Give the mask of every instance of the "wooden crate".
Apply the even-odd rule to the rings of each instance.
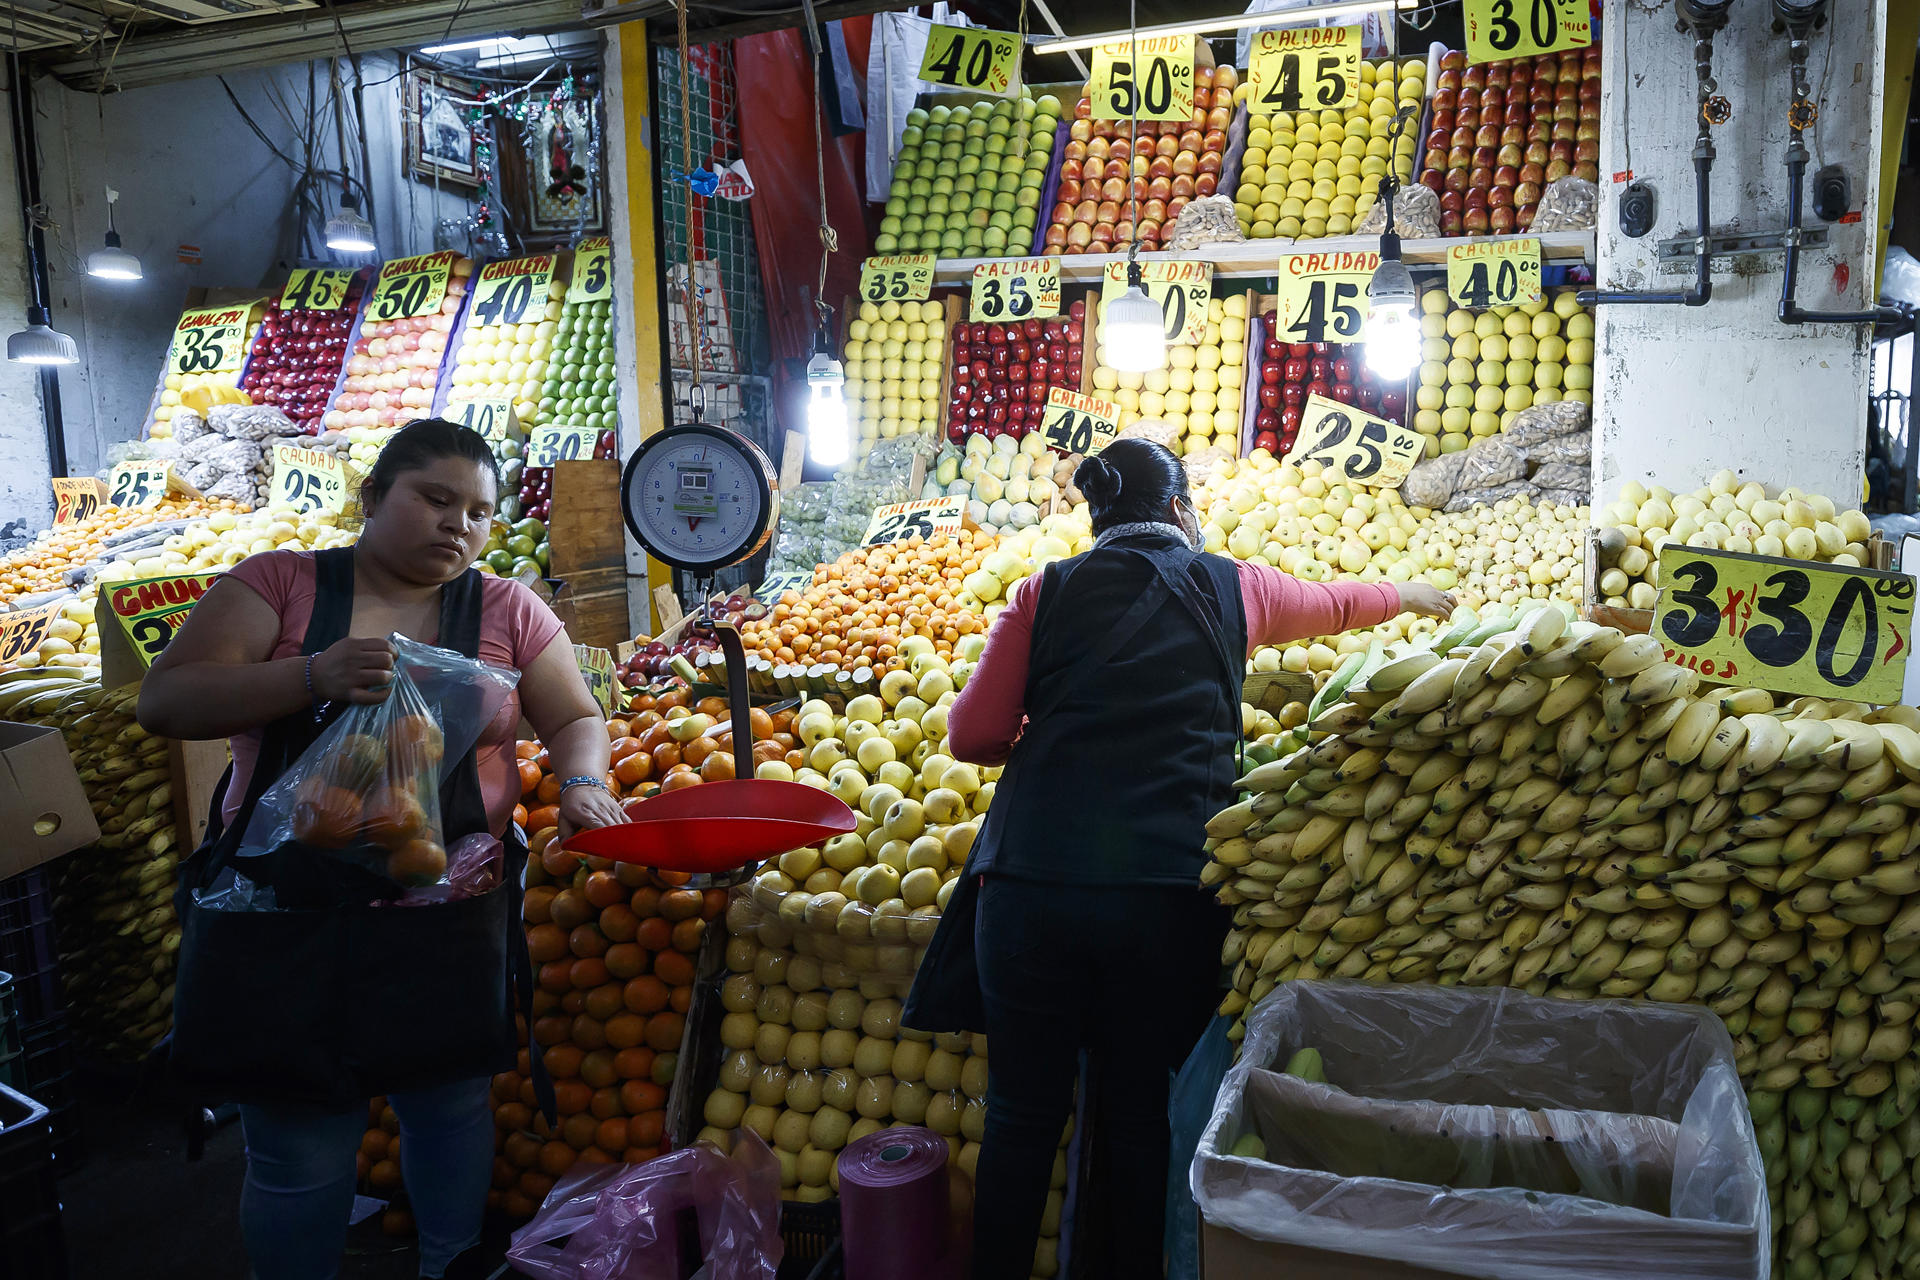
[[[620,503],[620,463],[612,460],[558,461],[553,470],[553,492],[549,525],[550,577],[566,584],[555,596],[554,609],[566,624],[573,642],[613,649],[629,636],[628,593],[624,545],[625,529]]]

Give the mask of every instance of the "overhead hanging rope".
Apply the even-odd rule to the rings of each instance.
[[[690,378],[690,403],[696,418],[701,416],[702,388],[700,351],[703,333],[703,311],[695,269],[693,189],[689,186],[687,198],[687,213],[684,223],[685,277],[683,302],[687,317]],[[683,173],[691,174],[693,170],[690,89],[691,66],[688,30],[689,0],[677,0],[678,39]]]

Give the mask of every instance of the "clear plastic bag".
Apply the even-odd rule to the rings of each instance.
[[[1768,1275],[1770,1237],[1765,1177],[1729,1035],[1705,1009],[1647,1002],[1555,1000],[1510,991],[1330,982],[1283,983],[1254,1010],[1238,1063],[1224,1080],[1190,1174],[1204,1222],[1254,1241],[1326,1249],[1501,1280],[1578,1276],[1647,1280],[1751,1280]],[[1294,1052],[1311,1047],[1322,1054],[1327,1084],[1276,1074]],[[1264,1159],[1230,1154],[1249,1133],[1265,1142]]]
[[[1536,234],[1548,232],[1593,229],[1596,225],[1599,203],[1599,191],[1596,183],[1574,176],[1565,176],[1547,184],[1528,230]]]
[[[520,1273],[544,1280],[680,1280],[682,1252],[681,1230],[696,1230],[706,1280],[774,1280],[785,1248],[779,1231],[780,1168],[771,1151],[752,1130],[742,1130],[728,1155],[704,1141],[639,1165],[579,1166],[553,1187],[536,1216],[513,1235],[507,1258]]]
[[[1584,402],[1568,399],[1530,407],[1517,413],[1500,437],[1513,445],[1529,448],[1542,441],[1571,433],[1590,431],[1590,410]]]
[[[397,635],[389,637],[395,653],[394,679],[386,700],[348,708],[258,800],[234,862],[198,900],[211,909],[270,910],[400,898],[407,890],[448,884],[449,863],[439,803],[440,787],[498,713],[517,684],[520,675]],[[478,883],[479,870],[468,867],[464,883]]]
[[[1440,206],[1438,194],[1418,183],[1401,185],[1394,193],[1394,220],[1396,233],[1407,238],[1434,238],[1440,235]],[[1386,209],[1383,201],[1376,201],[1362,218],[1354,233],[1364,235],[1382,233],[1385,229]]]

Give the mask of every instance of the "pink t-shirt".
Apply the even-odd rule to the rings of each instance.
[[[1021,581],[990,630],[986,650],[948,713],[948,749],[956,759],[984,765],[1003,764],[1025,724],[1024,697],[1028,673],[1033,620],[1043,576],[1036,573]],[[1343,581],[1320,583],[1303,580],[1268,566],[1239,562],[1235,564],[1243,601],[1249,648],[1374,626],[1402,612],[1397,589],[1392,584]]]
[[[539,598],[518,582],[483,575],[479,659],[493,666],[523,671],[563,630],[563,624]],[[227,572],[259,594],[280,617],[280,630],[269,660],[299,656],[314,606],[316,592],[313,553],[306,551],[274,551],[250,556]],[[490,828],[497,835],[503,834],[521,794],[515,757],[516,731],[522,717],[517,691],[508,700],[476,746],[476,761]],[[261,732],[254,731],[231,738],[235,774],[223,802],[223,821],[231,822],[243,799],[260,746]]]

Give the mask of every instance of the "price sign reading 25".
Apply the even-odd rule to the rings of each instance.
[[[1424,454],[1424,438],[1417,433],[1334,400],[1315,395],[1307,397],[1295,448],[1289,455],[1290,462],[1314,461],[1356,483],[1378,488],[1396,486]]]
[[[1774,691],[1880,704],[1898,703],[1902,697],[1915,603],[1915,579],[1907,574],[1691,547],[1668,546],[1660,554],[1662,590],[1652,634],[1677,651],[1673,660],[1723,680]]]
[[[966,499],[954,496],[885,505],[876,509],[863,539],[863,545],[882,545],[917,537],[930,539],[938,533],[956,534],[963,525]]]

